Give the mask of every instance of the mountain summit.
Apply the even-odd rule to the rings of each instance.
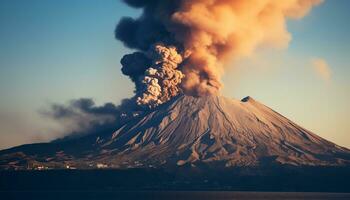
[[[0,168],[30,168],[39,166],[51,168],[72,166],[76,168],[110,167],[114,168],[173,167],[186,166],[197,167],[204,166],[222,167],[276,165],[317,166],[337,166],[350,164],[350,150],[339,146],[322,138],[299,126],[268,107],[247,96],[240,101],[219,96],[196,97],[181,95],[166,103],[156,108],[127,122],[114,132],[94,134],[67,141],[24,145],[0,151]]]

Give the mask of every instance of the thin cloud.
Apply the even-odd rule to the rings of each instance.
[[[330,67],[326,61],[327,60],[325,60],[321,58],[315,58],[311,60],[311,63],[315,73],[321,78],[326,81],[330,81],[331,79],[331,71]]]

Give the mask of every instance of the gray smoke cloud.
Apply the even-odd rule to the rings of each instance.
[[[111,133],[131,118],[135,117],[136,111],[135,99],[126,99],[122,101],[121,105],[117,106],[112,103],[106,103],[103,105],[98,106],[91,98],[82,98],[80,99],[72,100],[65,104],[51,104],[49,108],[41,110],[40,113],[43,117],[53,120],[60,125],[61,131],[57,133],[60,137],[65,136],[63,139],[70,139],[87,135],[102,133]]]

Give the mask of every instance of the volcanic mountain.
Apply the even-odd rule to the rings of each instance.
[[[170,101],[144,114],[136,116],[121,126],[115,131],[99,133],[78,138],[47,143],[29,144],[0,151],[0,165],[2,169],[8,169],[15,168],[20,169],[40,167],[49,168],[64,168],[68,167],[81,168],[99,168],[103,167],[120,168],[178,167],[183,166],[198,167],[203,166],[224,167],[247,166],[279,165],[314,166],[337,166],[350,164],[350,150],[334,144],[299,126],[268,107],[248,96],[240,101],[219,96],[194,97],[184,95],[180,95]]]

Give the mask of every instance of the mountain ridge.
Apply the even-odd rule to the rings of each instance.
[[[220,96],[195,97],[183,95],[179,95],[170,101],[125,123],[112,133],[102,133],[64,142],[41,144],[36,145],[36,150],[32,150],[27,154],[24,150],[29,151],[26,146],[16,149],[0,151],[0,168],[10,168],[9,162],[15,163],[11,167],[20,167],[26,165],[55,167],[73,166],[79,168],[87,168],[99,166],[114,168],[178,167],[183,166],[198,167],[202,166],[223,167],[274,165],[317,166],[333,166],[350,165],[350,150],[328,141],[296,124],[277,112],[248,96],[240,100],[230,99]],[[12,154],[22,152],[19,160]],[[45,146],[49,149],[43,153],[39,151],[46,150],[40,146]]]

